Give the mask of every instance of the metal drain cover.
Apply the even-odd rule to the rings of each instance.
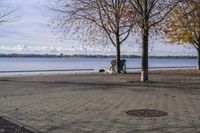
[[[169,114],[166,112],[152,109],[138,109],[134,110],[130,110],[125,113],[130,116],[141,117],[161,117],[166,116]]]

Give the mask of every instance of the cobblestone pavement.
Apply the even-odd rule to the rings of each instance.
[[[48,133],[162,133],[200,133],[200,72],[186,72],[181,71],[176,73],[172,71],[168,71],[166,72],[153,72],[149,75],[151,80],[147,83],[142,83],[138,82],[139,78],[139,74],[125,74],[115,75],[93,74],[67,75],[17,77],[8,77],[0,78],[0,116],[5,116],[19,121],[43,132]],[[128,116],[125,112],[132,109],[155,109],[168,112],[168,116],[157,118],[148,118]]]

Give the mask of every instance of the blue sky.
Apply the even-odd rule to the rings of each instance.
[[[0,26],[0,53],[20,53],[25,54],[29,53],[34,54],[58,54],[62,53],[67,54],[115,54],[115,49],[110,44],[110,47],[86,47],[82,46],[80,42],[72,40],[63,40],[58,36],[57,36],[52,33],[52,29],[48,25],[49,21],[52,17],[51,13],[46,7],[51,0],[7,0],[6,2],[10,4],[14,8],[18,8],[18,13],[22,17],[16,21],[12,23],[8,23]],[[185,47],[181,46],[168,44],[168,45],[162,41],[154,40],[156,41],[151,41],[150,50],[150,55],[196,55],[195,49],[191,48],[189,49]],[[122,48],[122,54],[138,54],[139,56],[141,50],[139,46],[128,47],[125,44]]]

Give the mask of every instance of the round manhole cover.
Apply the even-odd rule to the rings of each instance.
[[[130,110],[125,113],[130,116],[141,117],[161,117],[166,116],[169,114],[166,112],[152,109],[138,109],[134,110]]]

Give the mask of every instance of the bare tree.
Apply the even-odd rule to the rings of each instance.
[[[135,20],[141,30],[142,42],[142,53],[141,72],[141,81],[145,82],[146,81],[148,80],[148,50],[149,34],[152,29],[164,20],[167,15],[174,9],[178,2],[182,1],[184,0],[129,0],[130,4],[132,5],[132,9],[136,12],[138,16]]]
[[[15,13],[17,9],[12,9],[9,5],[4,2],[4,0],[0,0],[0,25],[2,25],[2,24],[11,22],[15,21],[17,17],[15,17],[17,16],[13,14]]]
[[[82,36],[84,38],[86,37],[87,39],[92,38],[94,43],[94,40],[100,40],[102,44],[104,39],[108,39],[113,45],[116,49],[117,71],[117,73],[120,73],[120,47],[123,42],[126,41],[130,34],[134,23],[134,13],[131,9],[131,7],[128,0],[75,0],[71,1],[67,0],[56,0],[58,8],[51,8],[56,11],[62,14],[52,21],[58,30],[68,35],[69,34],[78,35],[78,37]]]

